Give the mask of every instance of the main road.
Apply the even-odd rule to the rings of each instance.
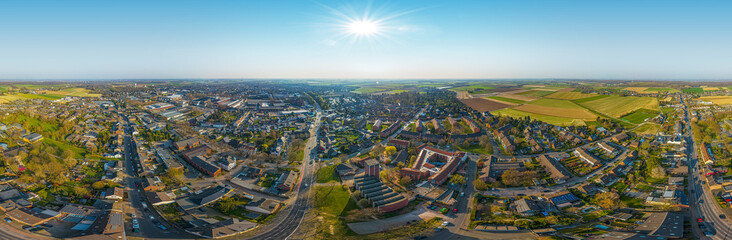
[[[262,233],[250,239],[287,239],[297,230],[306,212],[310,207],[308,192],[313,182],[314,169],[312,161],[314,152],[311,151],[317,146],[318,136],[318,130],[321,124],[322,111],[316,101],[316,106],[317,110],[316,119],[310,131],[310,137],[306,145],[304,156],[302,163],[301,170],[302,175],[296,189],[295,197],[296,199],[293,205],[287,207],[284,211],[278,214],[286,214],[285,218],[276,218],[272,220],[279,220],[279,222],[274,222],[262,227],[267,229]]]
[[[698,161],[698,150],[700,151],[699,145],[695,141],[689,119],[689,110],[685,100],[682,99],[685,109],[686,132],[685,137],[689,146],[688,150],[689,162],[689,183],[691,191],[690,195],[690,208],[693,225],[693,232],[698,239],[727,239],[732,238],[732,227],[725,216],[724,220],[721,216],[723,213],[711,191],[707,186],[703,163]],[[697,223],[699,218],[702,218],[702,223]],[[704,236],[708,234],[710,237]],[[699,227],[704,225],[704,228]]]

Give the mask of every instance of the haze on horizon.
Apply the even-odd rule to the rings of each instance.
[[[729,16],[730,2],[694,1],[502,1],[375,1],[368,3],[353,1],[121,1],[117,2],[61,1],[0,2],[0,79],[111,79],[134,78],[370,78],[411,79],[474,78],[483,79],[508,78],[669,79],[732,79],[732,31],[732,20]]]

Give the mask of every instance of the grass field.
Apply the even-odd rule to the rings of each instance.
[[[353,93],[364,94],[376,93],[377,92],[385,91],[386,89],[370,87],[360,87],[357,89],[352,91]]]
[[[547,98],[559,99],[570,100],[581,99],[590,97],[597,96],[596,94],[586,94],[579,92],[572,92],[560,91],[544,96]]]
[[[504,97],[498,96],[490,96],[488,98],[497,100],[510,103],[520,104],[525,103],[525,101],[511,98]]]
[[[521,95],[528,96],[538,98],[546,96],[550,94],[554,93],[554,91],[536,90],[532,90],[526,92],[518,93],[516,94]]]
[[[56,91],[45,91],[41,94],[20,94],[6,95],[0,96],[0,103],[10,102],[18,100],[40,99],[49,100],[55,100],[63,98],[67,96],[80,97],[100,97],[102,94],[92,94],[88,89],[80,88],[69,88]]]
[[[326,213],[331,214],[336,216],[340,216],[345,215],[345,213],[353,209],[358,209],[357,203],[350,197],[349,191],[340,185],[335,185],[333,186],[315,186],[315,208]]]
[[[658,103],[657,99],[649,97],[633,97],[611,96],[601,98],[588,101],[579,101],[579,104],[583,106],[614,118],[619,118],[624,115],[631,113],[641,108],[652,109],[658,109]]]
[[[516,118],[531,117],[529,118],[537,120],[560,126],[579,125],[585,125],[585,122],[582,120],[570,118],[562,117],[550,116],[548,115],[525,112],[513,109],[502,109],[497,111],[491,112],[496,115],[508,116]]]
[[[710,101],[715,104],[720,105],[727,105],[732,104],[732,96],[705,96],[707,97],[702,97],[699,99],[706,101]]]
[[[634,111],[634,112],[624,116],[621,118],[635,124],[639,124],[645,121],[645,119],[656,116],[659,114],[657,111],[645,109],[641,109]]]
[[[316,182],[319,183],[338,182],[338,178],[336,174],[335,169],[336,165],[333,165],[329,166],[323,167],[319,169],[318,170],[316,174]]]
[[[632,130],[632,132],[643,135],[644,134],[655,134],[659,131],[660,127],[658,124],[646,123]]]

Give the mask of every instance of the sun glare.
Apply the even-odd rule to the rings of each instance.
[[[361,35],[369,35],[373,34],[378,33],[380,27],[374,22],[366,20],[361,20],[359,21],[355,21],[351,22],[348,26],[349,31],[354,34]]]

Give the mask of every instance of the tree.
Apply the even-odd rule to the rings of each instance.
[[[362,199],[358,201],[358,205],[364,208],[372,207],[371,206],[371,204],[369,200],[364,198],[365,199]]]
[[[466,178],[463,176],[458,174],[454,174],[450,177],[449,182],[457,185],[461,185],[465,183],[466,182]]]
[[[488,189],[488,184],[482,180],[480,179],[475,179],[473,183],[476,189],[481,190],[479,191],[484,191]]]
[[[605,209],[616,209],[622,206],[622,202],[620,201],[620,197],[618,193],[612,192],[606,192],[602,193],[596,194],[594,200],[597,204],[599,206]]]
[[[412,180],[411,177],[407,176],[405,176],[400,179],[399,184],[403,186],[408,186],[412,184]]]
[[[93,188],[97,190],[102,189],[106,187],[106,182],[102,181],[97,181],[92,184],[92,188]]]
[[[396,147],[394,146],[387,146],[384,151],[384,155],[388,157],[393,156],[397,151]]]

